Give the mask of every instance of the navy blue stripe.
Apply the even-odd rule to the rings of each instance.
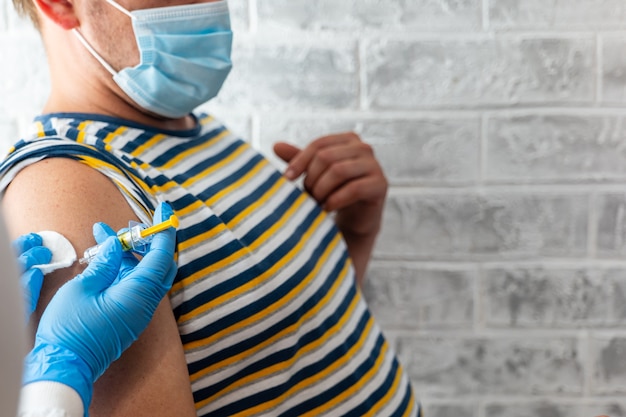
[[[282,258],[300,241],[301,235],[309,229],[317,216],[315,212],[311,212],[301,223],[292,234],[271,253],[266,256],[265,259],[259,259],[257,263],[234,277],[213,287],[209,290],[199,294],[177,308],[178,315],[183,315],[211,301],[244,285],[266,271]],[[184,271],[186,273],[187,269],[191,272],[198,271],[205,267],[212,265],[230,255],[239,248],[243,248],[243,245],[238,241],[231,241],[229,244],[206,255],[186,265]],[[189,335],[186,337],[193,337]]]
[[[421,417],[421,407],[419,403],[413,404],[411,402],[412,393],[412,389],[410,383],[405,383],[405,391],[403,399],[401,403],[391,416],[394,417],[402,417],[408,409],[409,410],[414,404],[417,408],[417,412],[413,414]]]
[[[278,323],[259,333],[253,335],[249,338],[188,365],[189,373],[195,373],[213,364],[239,354],[269,339],[300,320],[310,309],[314,308],[327,293],[339,277],[347,261],[347,253],[337,262],[319,289],[290,314],[281,319]],[[234,312],[227,316],[220,319],[198,332],[198,336],[191,340],[200,340],[204,337],[208,337],[222,330],[232,326],[270,307],[277,302],[281,300],[300,283],[314,267],[319,258],[315,257],[304,265],[287,281],[274,291],[247,306],[245,310]],[[308,340],[306,335],[300,339],[299,345],[306,345],[315,339]],[[333,325],[339,318],[335,317],[332,323],[321,327],[327,328]],[[343,314],[343,310],[347,309],[347,305],[338,308],[339,312],[334,312]],[[316,253],[324,252],[324,248],[321,243]],[[347,296],[345,302],[349,301]],[[320,337],[316,334],[315,338]]]
[[[201,201],[206,201],[213,197],[213,196],[239,180],[246,175],[258,164],[265,159],[260,154],[256,154],[234,172],[221,180],[213,184],[196,195]]]
[[[369,319],[369,315],[363,314],[354,329],[347,338],[345,342],[331,351],[319,360],[293,373],[288,380],[281,384],[256,393],[240,400],[229,404],[208,414],[218,416],[231,415],[270,401],[282,395],[295,385],[316,375],[321,373],[337,361],[345,357],[350,348],[360,340]],[[358,381],[363,373],[372,365],[367,361],[353,373],[334,387],[317,396],[311,401],[320,400],[322,405]],[[194,399],[196,403],[210,397],[206,393],[212,391],[208,388],[194,391]],[[252,365],[259,370],[267,368],[266,359]],[[377,345],[370,354],[378,356],[381,347]],[[295,355],[298,351],[297,346],[291,349],[291,356]],[[295,416],[300,415],[300,413],[291,413],[288,415]]]
[[[150,164],[154,167],[161,167],[170,161],[174,155],[179,155],[184,152],[195,147],[201,146],[203,144],[214,139],[219,134],[226,130],[226,128],[222,126],[205,133],[199,137],[188,140],[182,141],[179,145],[175,146],[163,154],[150,161]],[[214,163],[219,161],[219,157],[216,162],[217,156],[209,159]],[[243,141],[239,140],[234,143],[237,144],[244,143]]]
[[[183,184],[186,181],[192,178],[196,179],[197,175],[211,166],[217,164],[240,148],[243,142],[236,142],[229,145],[218,153],[213,156],[204,159],[184,172],[178,174],[171,179],[179,184]],[[167,153],[161,156],[166,160],[160,162],[160,166],[168,162],[172,159],[172,155]],[[162,158],[160,157],[156,159]]]
[[[274,186],[281,177],[281,174],[277,172],[273,172],[268,179],[267,179],[249,194],[241,198],[227,210],[219,215],[220,217],[226,224],[248,207],[257,201],[273,186]]]
[[[240,240],[248,244],[250,244],[255,241],[266,231],[273,225],[277,223],[281,218],[293,205],[302,194],[302,191],[298,189],[294,189],[287,197],[282,204],[274,210],[268,213],[266,217],[244,235]],[[319,217],[321,211],[319,207],[315,205],[312,208],[312,213]]]
[[[382,384],[373,392],[368,396],[367,400],[362,403],[357,407],[352,409],[343,416],[350,417],[360,417],[370,411],[375,404],[382,400],[386,394],[390,392],[397,374],[401,371],[398,363],[394,358],[391,368]],[[371,365],[373,366],[376,359],[373,355],[369,357]],[[381,347],[384,342],[384,339],[379,335],[378,341]],[[345,386],[343,389],[349,388],[349,386]],[[377,343],[377,351],[379,345]]]
[[[180,239],[180,242],[184,242],[193,238],[218,226],[218,225],[222,223],[218,217],[214,215],[212,215],[200,222],[195,223],[191,226],[186,228],[178,228],[178,235]]]
[[[131,153],[157,135],[155,132],[145,131],[138,136],[127,142],[120,148],[121,152],[130,154]],[[120,126],[114,126],[117,128]]]

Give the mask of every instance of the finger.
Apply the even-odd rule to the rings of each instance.
[[[155,235],[147,253],[134,269],[111,287],[108,295],[114,298],[118,297],[125,298],[135,294],[139,295],[139,299],[152,311],[171,287],[172,283],[177,271],[177,267],[174,261],[175,239],[175,230],[171,228]]]
[[[324,205],[331,194],[350,183],[367,177],[370,173],[371,167],[362,161],[348,160],[334,164],[326,171],[322,175],[314,187],[309,191],[320,204]],[[357,200],[351,202],[354,204]]]
[[[285,177],[291,180],[295,179],[307,170],[311,162],[319,150],[332,145],[333,146],[349,143],[355,141],[361,141],[355,133],[345,133],[334,135],[326,136],[315,140],[308,145],[300,152],[291,159],[285,173]]]
[[[122,250],[121,245],[116,237],[110,236],[102,243],[99,251],[86,269],[77,277],[96,291],[102,291],[111,285],[118,275],[122,261]]]
[[[153,224],[157,224],[167,220],[174,214],[173,210],[170,205],[164,202],[160,202],[157,206],[155,211],[153,215]]]
[[[35,309],[40,295],[44,277],[43,273],[38,269],[31,269],[20,276],[20,284],[22,288],[26,314],[26,320],[28,320]]]
[[[343,161],[361,158],[373,158],[373,152],[370,146],[362,142],[355,143],[331,145],[319,150],[307,169],[306,176],[304,182],[305,189],[311,191],[315,186],[317,182],[333,165]]]
[[[35,233],[31,233],[22,235],[15,239],[12,243],[13,250],[18,254],[20,254],[36,246],[40,246],[43,244],[41,236]]]
[[[106,224],[102,222],[98,222],[93,225],[92,229],[94,237],[99,244],[105,241],[108,237],[113,236],[117,236],[117,234],[111,227]],[[130,270],[135,267],[138,261],[131,252],[124,252],[122,256],[122,261],[120,269],[120,274],[122,275],[126,273]]]
[[[301,149],[291,144],[284,142],[276,142],[273,147],[274,153],[285,162],[290,162],[301,150]]]
[[[347,183],[332,193],[326,200],[323,208],[328,211],[333,211],[342,209],[360,201],[369,201],[374,202],[380,200],[386,193],[386,182],[383,178],[367,176]]]
[[[110,236],[116,236],[116,232],[112,228],[106,224],[102,222],[98,222],[93,225],[92,230],[93,235],[95,239],[98,244],[103,242]]]
[[[17,259],[18,264],[22,271],[26,271],[37,265],[42,265],[50,263],[52,256],[51,250],[43,246],[36,246],[29,249],[20,255]]]

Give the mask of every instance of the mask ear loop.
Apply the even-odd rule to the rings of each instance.
[[[126,9],[113,0],[106,0],[109,4],[128,16],[132,19],[134,19],[134,17],[131,12],[130,12]]]
[[[116,76],[119,73],[112,68],[97,52],[88,42],[77,28],[72,29],[72,30],[79,40],[95,59],[97,59],[100,63],[112,76]],[[128,16],[132,19],[136,18],[131,14],[131,13],[113,0],[106,0],[109,4]]]
[[[94,58],[98,60],[103,67],[114,76],[116,76],[117,72],[103,59],[87,41],[77,28],[72,29],[72,30],[79,40],[91,54]]]

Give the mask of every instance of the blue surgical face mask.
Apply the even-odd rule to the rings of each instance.
[[[128,11],[112,0],[105,0],[110,4],[131,18],[140,56],[140,63],[134,67],[128,67],[117,72],[93,49],[79,31],[74,29],[75,34],[86,48],[113,76],[114,81],[139,106],[153,113],[170,118],[178,118],[187,115],[196,107],[216,96],[232,67],[231,58],[232,33],[227,2],[223,1]]]

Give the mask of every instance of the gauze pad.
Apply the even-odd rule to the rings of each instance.
[[[40,265],[35,265],[34,268],[39,268],[44,275],[58,269],[68,267],[72,265],[76,261],[77,257],[75,250],[69,240],[59,233],[52,231],[43,231],[36,233],[41,236],[43,242],[42,246],[48,247],[52,254],[51,263]]]

